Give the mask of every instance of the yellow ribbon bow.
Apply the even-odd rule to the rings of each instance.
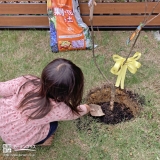
[[[126,58],[124,58],[118,55],[113,55],[113,59],[116,63],[115,64],[111,69],[111,73],[117,75],[118,75],[117,80],[115,86],[117,87],[121,86],[121,89],[124,89],[124,82],[127,69],[133,74],[135,74],[138,68],[140,68],[141,64],[140,63],[135,60],[137,60],[141,57],[141,53],[137,52],[136,52],[133,57],[128,58],[126,62],[125,63]]]

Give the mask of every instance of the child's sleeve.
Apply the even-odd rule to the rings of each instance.
[[[87,108],[85,104],[78,106],[79,111],[80,110],[79,114],[73,113],[69,107],[67,108],[69,108],[63,118],[65,118],[62,120],[71,120],[79,118],[84,115],[88,113],[88,112]]]
[[[20,77],[4,82],[0,82],[0,96],[3,97],[11,96],[15,94],[17,90],[20,86],[24,80],[24,79],[23,75],[22,77]]]
[[[79,114],[77,114],[73,112],[72,111],[65,103],[61,103],[55,106],[53,106],[52,110],[50,112],[47,117],[49,117],[47,118],[51,121],[60,121],[69,120],[73,120],[78,118],[88,113],[88,110],[86,105],[85,104],[78,106],[79,111],[80,110]]]

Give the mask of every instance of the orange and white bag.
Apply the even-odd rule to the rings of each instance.
[[[47,0],[47,8],[49,21],[50,27],[50,44],[52,52],[66,51],[71,50],[90,49],[92,48],[91,37],[90,33],[89,28],[83,21],[80,15],[78,0]]]

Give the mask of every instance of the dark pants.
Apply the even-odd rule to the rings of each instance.
[[[36,145],[41,144],[43,144],[53,133],[54,135],[54,133],[56,130],[58,126],[58,122],[56,120],[55,122],[51,122],[50,125],[50,129],[48,134],[46,138],[41,141],[37,143],[36,144]]]

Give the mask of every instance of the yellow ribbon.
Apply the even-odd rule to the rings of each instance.
[[[118,75],[117,80],[115,86],[117,87],[121,86],[121,89],[124,89],[124,82],[127,69],[133,74],[135,74],[138,68],[140,68],[141,64],[140,63],[135,60],[137,60],[141,57],[141,53],[137,52],[136,52],[133,57],[128,58],[126,62],[125,63],[126,58],[124,58],[118,55],[113,55],[113,59],[116,63],[115,64],[111,69],[111,73],[117,75]]]

